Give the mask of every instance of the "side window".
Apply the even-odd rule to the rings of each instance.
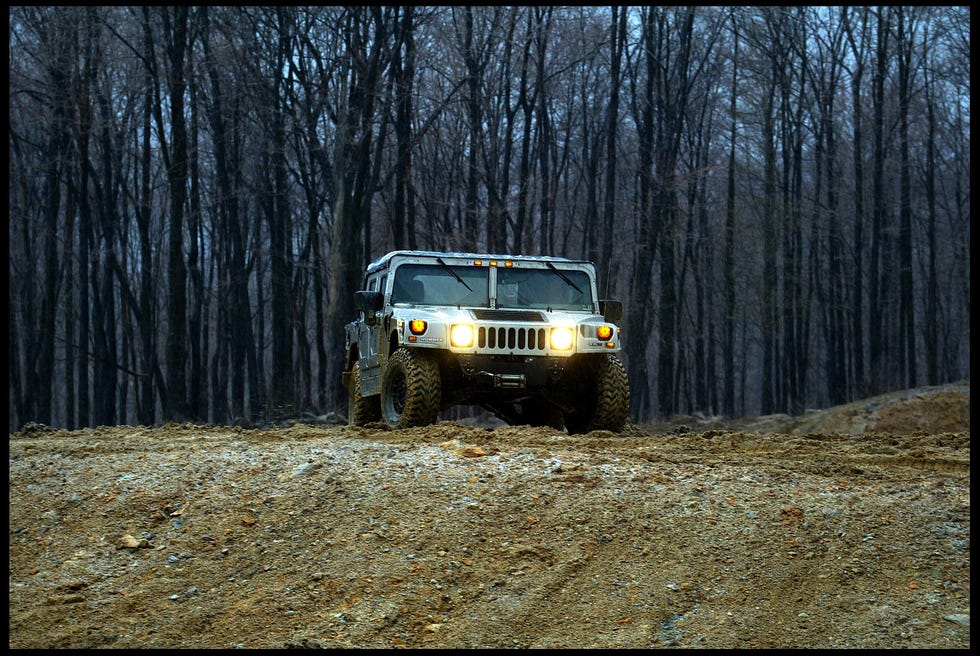
[[[387,274],[380,276],[379,283],[379,285],[377,290],[382,292],[383,294],[385,290]]]
[[[377,291],[378,287],[377,288],[378,278],[373,276],[368,282],[367,287],[367,291]]]

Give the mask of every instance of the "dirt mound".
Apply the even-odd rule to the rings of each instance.
[[[780,432],[757,429],[774,418],[734,425],[698,423],[573,436],[528,426],[471,427],[455,421],[404,431],[305,424],[252,430],[173,424],[159,428],[120,426],[70,432],[32,424],[9,440],[9,648],[459,648],[555,647],[570,648],[970,648],[970,448],[968,384],[937,390],[917,390],[784,420]]]
[[[970,432],[970,389],[969,380],[955,383],[896,391],[822,410],[809,410],[801,416],[778,414],[728,421],[700,416],[679,416],[665,422],[652,422],[642,427],[649,433],[678,433],[703,430],[732,429],[770,433],[804,434],[814,432],[860,435],[865,433],[884,432],[899,435],[934,434],[946,432]]]
[[[898,435],[932,434],[970,430],[969,382],[943,386],[928,387],[894,392],[821,411],[809,413],[793,428],[793,432],[840,432],[856,435],[868,432],[886,432]]]

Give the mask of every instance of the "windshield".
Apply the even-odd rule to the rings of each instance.
[[[497,271],[497,306],[501,308],[524,308],[581,311],[591,311],[593,307],[590,279],[587,273],[581,270],[552,268],[546,269],[502,268]]]
[[[404,264],[396,268],[391,302],[429,305],[475,307],[489,307],[489,270],[483,267],[446,265]]]

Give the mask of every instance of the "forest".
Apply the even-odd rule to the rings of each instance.
[[[354,318],[353,296],[366,264],[390,250],[402,248],[573,257],[596,262],[602,296],[624,301],[622,357],[630,379],[632,420],[687,414],[730,417],[803,412],[893,390],[970,378],[970,7],[438,6],[21,6],[9,8],[9,276],[8,299],[9,431],[31,422],[61,427],[182,422],[236,425],[345,411],[343,325]]]

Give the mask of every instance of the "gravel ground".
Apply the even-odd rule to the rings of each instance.
[[[542,428],[468,425],[448,420],[427,428],[398,431],[300,423],[255,430],[172,424],[157,428],[121,426],[70,432],[32,425],[9,437],[9,648],[519,648],[970,648],[970,477],[969,382],[888,395],[797,418],[779,416],[725,425],[696,418],[573,437]]]

